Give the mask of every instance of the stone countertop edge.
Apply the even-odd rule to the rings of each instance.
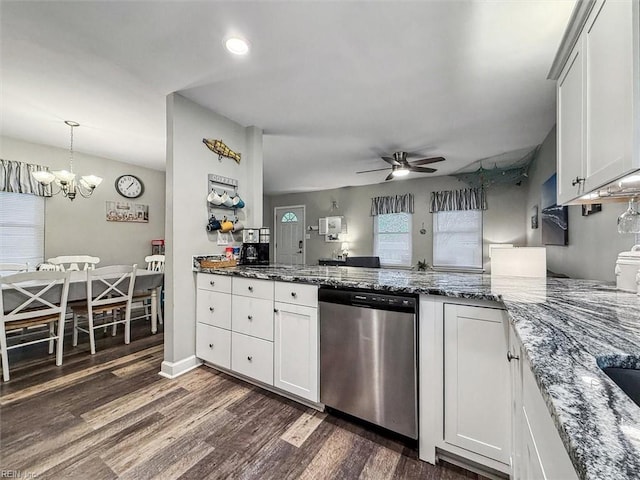
[[[640,299],[636,294],[616,291],[613,284],[599,281],[571,279],[506,277],[492,279],[490,275],[470,273],[375,269],[337,266],[301,266],[237,267],[221,269],[200,269],[194,258],[194,271],[251,278],[305,283],[333,287],[359,288],[391,292],[421,294],[496,301],[504,304],[527,357],[535,379],[579,478],[586,480],[640,479],[640,409],[600,368],[610,366],[640,368]]]

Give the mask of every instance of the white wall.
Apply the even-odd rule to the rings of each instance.
[[[93,174],[103,177],[103,181],[90,198],[76,198],[73,202],[61,195],[55,195],[45,200],[45,259],[60,255],[89,254],[101,258],[100,265],[133,264],[144,265],[144,256],[151,254],[151,240],[164,238],[165,214],[165,172],[140,167],[110,159],[74,152],[74,171],[80,175]],[[145,191],[135,202],[149,205],[149,223],[106,222],[106,201],[126,200],[115,191],[115,179],[122,174],[134,174],[144,181]],[[50,170],[69,169],[69,149],[31,143],[8,137],[0,137],[0,155],[3,159],[50,166]],[[74,134],[81,135],[81,127]]]
[[[547,268],[553,272],[565,274],[571,277],[615,281],[614,268],[618,253],[630,249],[634,242],[633,234],[622,235],[617,233],[617,216],[626,209],[626,204],[615,203],[613,204],[603,204],[602,211],[585,217],[581,213],[581,206],[569,206],[569,246],[547,246]],[[540,206],[541,198],[541,185],[556,171],[557,145],[555,126],[546,137],[529,171],[529,178],[527,200],[527,213],[528,217],[534,205]],[[531,229],[530,222],[527,220],[527,245],[532,246],[541,246],[541,228]]]
[[[167,96],[167,170],[166,185],[167,197],[165,301],[165,347],[162,373],[171,377],[195,365],[195,275],[192,270],[191,257],[195,254],[209,254],[222,252],[223,248],[216,245],[216,236],[206,233],[208,214],[206,198],[208,193],[208,174],[212,173],[236,179],[239,183],[238,192],[247,205],[239,214],[243,222],[256,225],[260,223],[263,215],[262,158],[262,131],[254,127],[246,128],[175,93]],[[242,154],[240,165],[227,157],[221,160],[202,143],[203,138],[222,139],[229,148]]]
[[[423,259],[432,264],[432,246],[433,238],[432,215],[429,211],[430,194],[434,191],[467,188],[467,185],[451,176],[441,177],[391,181],[380,184],[343,188],[313,192],[270,196],[266,197],[264,224],[273,227],[273,211],[275,207],[291,205],[306,205],[306,225],[318,225],[318,218],[334,215],[344,215],[347,221],[350,256],[373,255],[373,219],[370,215],[371,197],[414,193],[415,211],[412,224],[413,264]],[[485,246],[484,259],[485,268],[489,270],[488,257],[488,243],[512,243],[523,246],[525,242],[525,188],[512,185],[490,187],[487,191],[488,208],[483,214],[483,233]],[[312,237],[306,241],[306,264],[317,264],[318,258],[331,258],[333,250],[339,249],[341,243],[328,243],[316,232],[307,232]],[[332,212],[331,207],[334,199],[340,207]],[[419,233],[423,223],[427,232],[424,236]]]

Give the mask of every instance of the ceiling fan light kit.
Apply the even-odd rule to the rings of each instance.
[[[445,161],[445,157],[439,157],[425,158],[409,162],[407,152],[402,151],[394,152],[392,157],[382,156],[381,158],[391,166],[391,171],[385,179],[387,181],[397,177],[402,177],[407,175],[411,172],[420,173],[433,173],[437,171],[437,169],[420,166],[443,161]],[[388,168],[381,168],[383,169],[378,169],[356,172],[357,174],[388,170]]]

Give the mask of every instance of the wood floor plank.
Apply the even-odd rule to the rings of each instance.
[[[137,374],[143,371],[155,371],[156,373],[160,371],[162,359],[155,356],[145,360],[141,359],[141,361],[131,363],[131,364],[126,366],[112,371],[111,374],[121,377],[125,377],[133,374]]]
[[[112,480],[118,479],[118,476],[96,455],[88,456],[75,463],[70,464],[67,468],[53,472],[45,472],[37,477],[39,478],[53,480],[70,479]]]
[[[334,431],[317,454],[299,477],[302,480],[312,480],[320,478],[336,478],[335,473],[339,468],[340,464],[344,462],[349,453],[354,441],[354,435],[347,431],[339,429]]]
[[[362,480],[388,480],[393,478],[398,462],[400,461],[401,455],[396,451],[391,450],[385,447],[378,447],[376,451],[368,459],[359,477]]]
[[[88,368],[60,378],[42,385],[37,385],[0,397],[0,406],[8,405],[14,402],[25,399],[33,395],[40,394],[44,392],[57,389],[70,384],[82,378],[93,375],[104,370],[108,370],[117,365],[121,365],[150,354],[156,352],[163,350],[163,346],[154,346],[139,352],[134,353],[102,364],[93,366]]]
[[[281,436],[281,439],[296,447],[300,447],[315,430],[325,418],[326,414],[313,409],[310,409],[303,413],[289,429]]]

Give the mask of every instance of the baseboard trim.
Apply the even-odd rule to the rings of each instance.
[[[163,361],[161,365],[161,370],[158,374],[166,378],[172,379],[182,375],[200,366],[203,362],[194,355],[191,356],[176,362]]]

